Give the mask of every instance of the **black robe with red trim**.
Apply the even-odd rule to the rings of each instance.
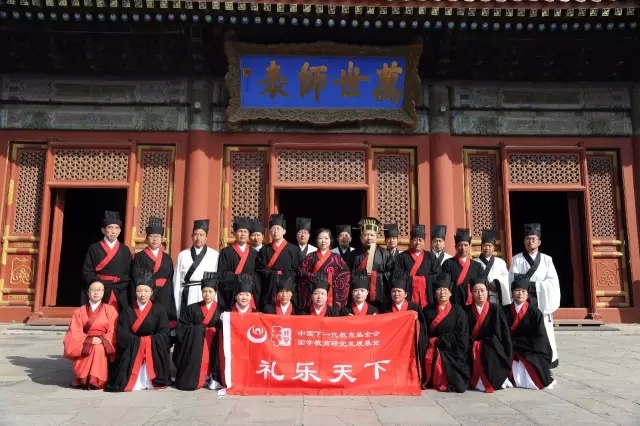
[[[343,307],[339,311],[339,316],[356,316],[355,310],[357,309],[352,302]],[[367,303],[369,302],[364,302],[367,307],[366,315],[374,315],[379,313],[379,311],[374,305]],[[364,310],[364,304],[363,307]]]
[[[174,299],[173,278],[174,271],[173,262],[170,256],[160,249],[158,255],[162,256],[159,269],[152,275],[156,285],[153,292],[151,301],[159,304],[165,309],[171,328],[174,328],[177,321],[176,310],[176,304]],[[155,259],[152,259],[144,250],[137,253],[134,257],[131,267],[131,276],[134,280],[140,274],[140,270],[145,270],[155,271]],[[134,286],[130,286],[133,290],[135,292]]]
[[[281,314],[276,312],[276,305],[271,304],[264,306],[264,310],[263,313],[268,314],[274,314],[283,315]],[[292,315],[300,315],[300,313],[296,308],[292,301],[291,303],[290,301],[291,310],[289,314]]]
[[[403,309],[405,304],[407,303],[406,310],[411,310],[417,313],[417,317],[418,323],[416,329],[416,337],[418,341],[416,348],[416,367],[420,372],[422,369],[422,363],[428,340],[427,331],[423,309],[418,305],[407,300],[403,301]],[[401,312],[394,308],[395,304],[392,302],[386,305],[385,305],[380,313],[386,314]]]
[[[109,377],[105,390],[112,392],[121,392],[128,391],[127,387],[132,379],[135,385],[135,379],[132,375],[141,344],[141,337],[150,336],[153,368],[156,377],[152,381],[153,386],[159,388],[167,387],[169,385],[170,365],[169,325],[167,315],[163,308],[158,304],[149,302],[152,306],[146,305],[145,310],[150,309],[145,319],[141,324],[136,333],[132,332],[132,328],[137,318],[136,312],[132,306],[125,306],[120,312],[116,329],[116,358],[109,368]]]
[[[260,279],[261,286],[259,303],[256,303],[258,309],[263,312],[266,305],[275,303],[275,297],[277,293],[277,283],[279,278],[285,278],[290,277],[295,281],[298,264],[302,261],[300,248],[296,245],[283,241],[282,244],[286,244],[274,264],[270,268],[268,265],[275,252],[272,244],[268,244],[264,245],[257,255],[255,268],[256,272]]]
[[[377,273],[376,282],[376,293],[374,298],[370,291],[367,301],[375,306],[380,310],[386,303],[390,301],[390,283],[393,273],[394,263],[389,251],[380,246],[377,246],[374,254],[373,269]],[[347,264],[353,276],[354,271],[358,269],[369,252],[360,247],[349,252],[347,258]]]
[[[430,370],[426,371],[427,365],[424,361],[422,366],[423,374],[423,388],[433,388],[433,381],[435,377],[439,358],[441,359],[442,365],[447,383],[445,391],[463,393],[469,388],[470,373],[467,361],[469,342],[469,335],[467,314],[461,306],[451,304],[451,310],[435,329],[431,330],[431,325],[441,308],[436,304],[425,307],[423,311],[429,340],[425,346],[426,355],[430,354],[428,349],[433,348],[433,362]]]
[[[544,389],[554,381],[551,374],[552,356],[552,349],[548,339],[542,312],[536,307],[529,304],[527,310],[517,328],[511,332],[511,337],[513,345],[513,355],[524,359],[532,365]],[[511,328],[515,320],[512,310],[513,303],[502,307],[506,318],[507,325]]]
[[[424,277],[427,282],[427,287],[425,290],[427,296],[428,304],[435,304],[433,284],[433,280],[429,280],[429,276],[432,276],[438,273],[439,268],[432,260],[427,251],[423,250],[419,259],[424,259],[416,272],[415,276],[420,277]],[[415,263],[414,259],[409,251],[404,251],[397,254],[394,264],[394,271],[402,271],[410,274]],[[407,300],[416,302],[412,300],[413,288],[413,280],[411,280],[409,287],[407,290]]]
[[[194,390],[204,387],[208,376],[220,384],[223,372],[221,372],[219,358],[221,346],[220,336],[222,327],[220,316],[223,311],[222,307],[214,303],[209,308],[215,310],[211,319],[206,325],[202,324],[205,318],[202,311],[203,301],[188,305],[181,313],[176,332],[176,344],[173,354],[173,361],[177,369],[175,380],[176,388],[182,390]],[[205,351],[208,357],[204,359]]]
[[[328,305],[326,305],[326,311],[324,317],[339,317],[340,313],[334,308]],[[315,311],[313,305],[309,306],[310,307],[305,308],[300,311],[299,315],[312,315],[311,312],[313,309],[314,311],[313,315],[315,315]]]
[[[462,284],[458,285],[456,284],[463,270],[463,268],[455,257],[444,260],[442,267],[442,273],[445,273],[449,275],[453,286],[451,301],[454,304],[462,306],[466,306],[468,299],[468,295],[470,294],[469,281],[473,278],[480,279],[484,277],[484,270],[481,264],[473,260],[469,256],[470,265]]]
[[[489,305],[488,312],[480,327],[478,334],[474,339],[473,332],[477,322],[474,313],[478,311],[475,304],[464,307],[468,314],[470,342],[469,353],[469,364],[471,373],[471,387],[475,389],[475,381],[476,375],[481,379],[486,392],[491,393],[491,389],[500,390],[507,379],[511,369],[512,349],[512,343],[509,328],[502,307],[496,304],[486,301]],[[485,383],[485,377],[489,384]]]
[[[220,284],[220,294],[224,300],[224,306],[230,306],[234,303],[233,298],[234,288],[236,280],[236,270],[242,260],[232,245],[230,245],[221,249],[219,257],[217,271],[221,277]],[[241,274],[256,275],[256,282],[259,282],[256,272],[256,260],[259,252],[255,250],[248,243],[244,248],[249,251],[246,261],[242,269]],[[260,286],[254,286],[253,297],[255,301],[260,301]]]
[[[90,245],[86,254],[83,266],[83,276],[86,286],[95,281],[99,281],[103,282],[105,289],[103,299],[103,303],[108,303],[113,292],[118,302],[117,310],[121,310],[123,306],[128,306],[135,300],[131,298],[133,295],[129,288],[130,278],[130,271],[132,260],[132,253],[128,246],[120,243],[117,252],[111,261],[100,271],[96,271],[96,267],[107,255],[99,241]],[[81,304],[88,304],[88,298],[86,291],[82,291]],[[110,276],[119,278],[115,281],[110,279],[101,278],[98,276]]]

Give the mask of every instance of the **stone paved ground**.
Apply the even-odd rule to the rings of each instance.
[[[559,384],[552,392],[511,389],[489,395],[470,391],[463,394],[446,394],[430,391],[419,397],[219,397],[211,391],[181,392],[173,389],[116,394],[73,390],[68,387],[72,379],[69,362],[61,358],[61,333],[41,332],[25,332],[9,328],[0,328],[0,425],[129,425],[302,425],[306,426],[373,425],[561,425],[640,425],[640,325],[619,326],[620,331],[559,331],[557,335],[562,365],[554,371]]]

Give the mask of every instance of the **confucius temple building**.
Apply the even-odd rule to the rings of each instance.
[[[0,266],[0,320],[44,324],[65,321],[80,301],[82,263],[88,244],[101,238],[100,221],[103,210],[117,210],[124,220],[121,241],[139,251],[144,245],[144,230],[149,216],[164,218],[166,249],[175,260],[179,251],[189,245],[193,219],[210,218],[208,245],[217,249],[233,241],[231,226],[234,215],[263,218],[280,211],[289,221],[287,237],[295,237],[295,217],[311,217],[313,228],[353,224],[366,214],[399,226],[401,245],[407,246],[411,223],[447,225],[446,249],[453,253],[455,228],[471,228],[474,254],[479,255],[481,229],[498,229],[497,253],[508,261],[523,248],[523,223],[542,223],[542,250],[553,257],[561,283],[562,301],[557,321],[640,322],[640,257],[637,214],[640,197],[633,184],[640,181],[640,71],[638,14],[633,2],[610,0],[483,1],[379,0],[322,0],[294,3],[159,0],[0,0],[0,171],[2,252]]]

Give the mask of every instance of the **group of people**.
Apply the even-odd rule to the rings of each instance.
[[[122,224],[117,212],[106,212],[102,224],[104,239],[89,246],[82,271],[87,288],[83,305],[76,310],[64,341],[64,356],[73,361],[74,387],[118,392],[166,387],[172,384],[183,390],[224,388],[221,314],[226,311],[239,313],[258,312],[276,315],[311,315],[329,317],[386,314],[410,310],[417,312],[419,343],[417,347],[423,387],[460,393],[470,388],[488,392],[513,386],[535,389],[550,388],[554,382],[550,370],[558,364],[552,315],[559,306],[560,294],[558,278],[551,258],[539,252],[541,229],[539,224],[525,224],[524,252],[513,257],[511,268],[493,254],[498,235],[492,230],[483,231],[480,258],[471,259],[471,236],[468,229],[456,229],[454,257],[445,252],[446,226],[435,224],[430,233],[431,250],[424,250],[428,240],[425,225],[411,226],[409,250],[399,251],[397,225],[382,225],[376,218],[364,218],[359,222],[361,247],[351,248],[351,225],[337,226],[337,246],[332,249],[333,237],[330,229],[317,229],[314,247],[309,243],[312,222],[306,218],[296,218],[296,245],[285,241],[286,219],[280,214],[271,215],[268,226],[271,243],[262,245],[264,226],[258,219],[236,217],[233,224],[234,242],[219,252],[207,246],[208,219],[194,221],[191,247],[179,253],[175,270],[170,256],[162,250],[163,223],[159,218],[149,218],[146,234],[147,247],[132,257],[130,249],[118,241]],[[379,231],[384,231],[386,248],[376,244]]]

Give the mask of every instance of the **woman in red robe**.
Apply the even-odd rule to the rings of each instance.
[[[297,292],[297,305],[298,309],[305,310],[311,305],[311,282],[313,274],[320,272],[326,274],[328,278],[330,286],[328,293],[328,305],[338,310],[347,305],[349,296],[350,286],[350,272],[348,267],[341,255],[337,253],[332,253],[330,248],[332,241],[331,231],[327,229],[323,228],[318,230],[316,238],[317,251],[306,256],[298,267],[297,272],[298,291]]]
[[[104,295],[104,284],[99,281],[92,282],[87,291],[89,302],[74,311],[69,328],[63,339],[64,349],[64,357],[72,361],[75,378],[71,386],[92,390],[104,388],[108,377],[108,361],[115,355],[115,330],[118,319],[118,313],[113,306],[101,302]]]

